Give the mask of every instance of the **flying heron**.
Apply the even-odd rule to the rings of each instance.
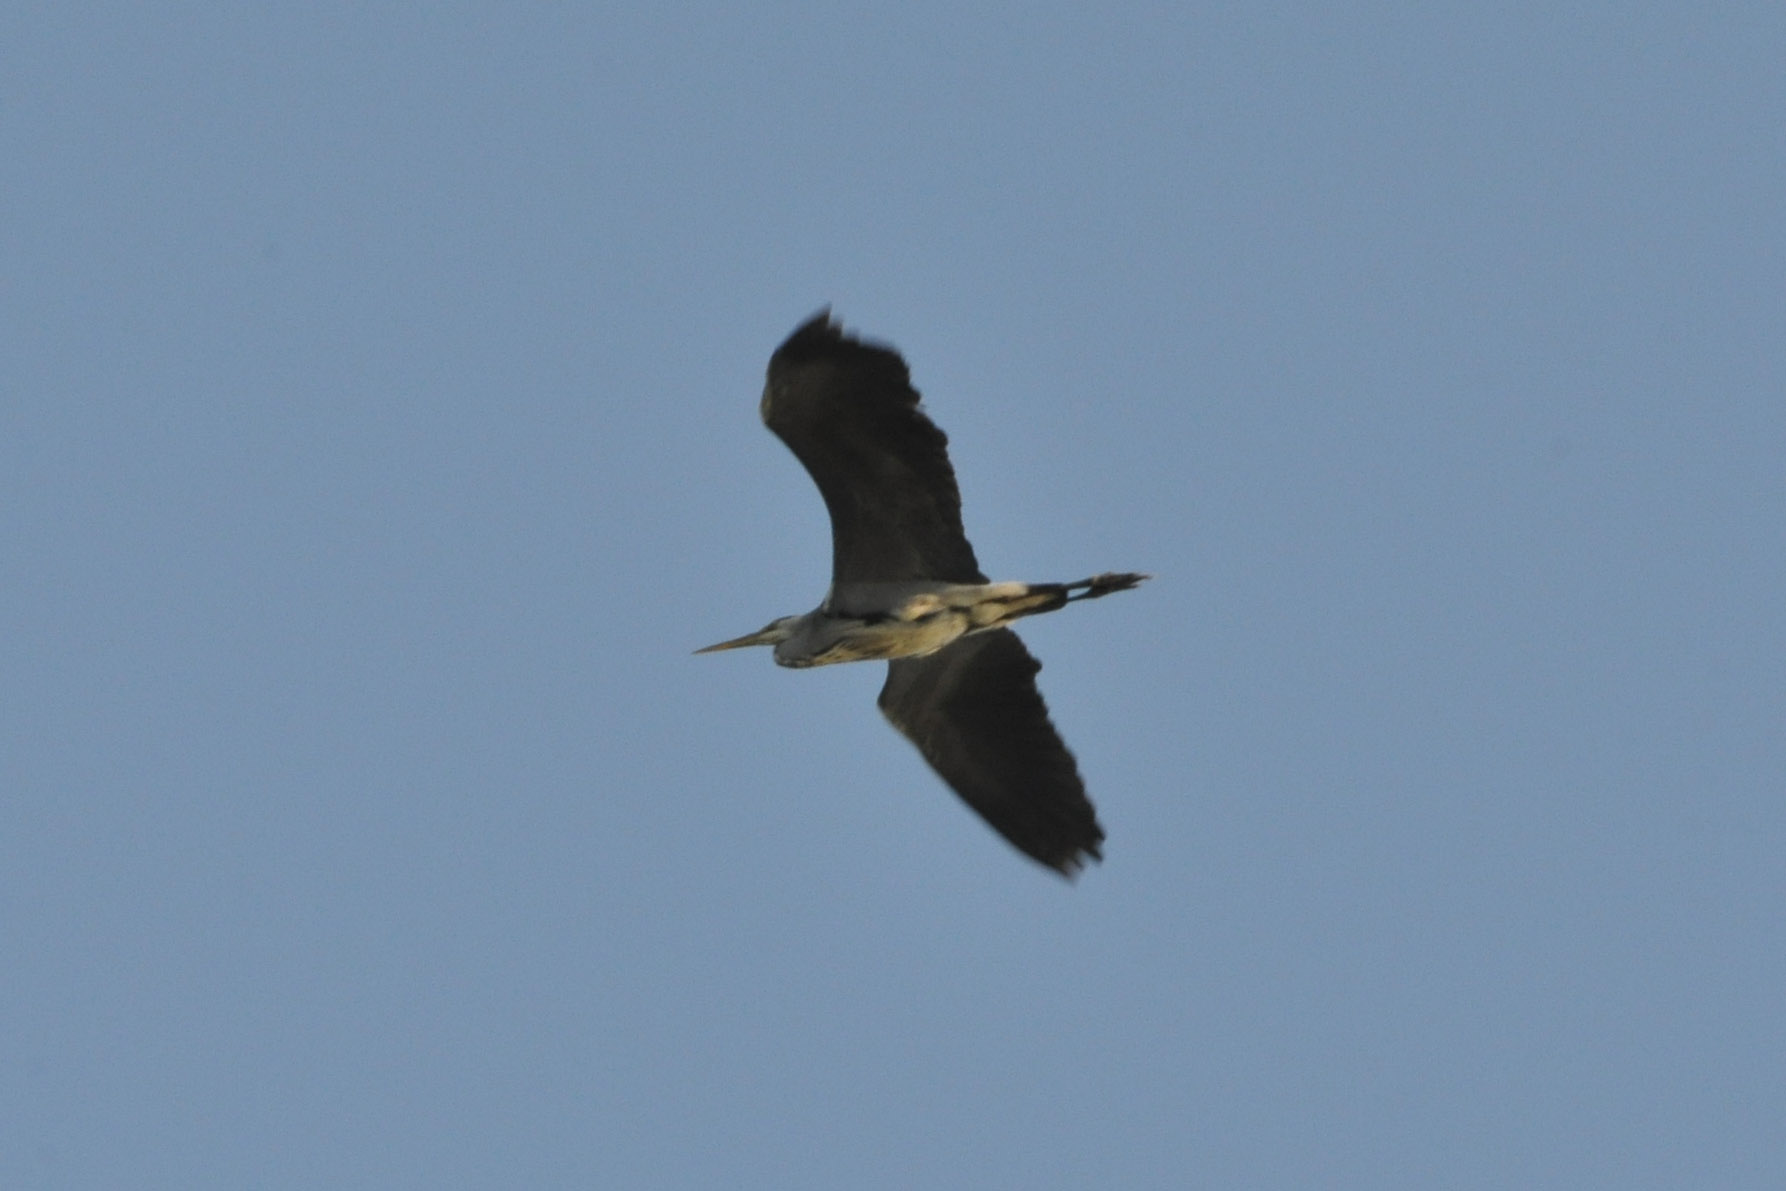
[[[826,310],[799,327],[772,355],[760,407],[763,423],[789,447],[815,480],[829,512],[833,549],[832,585],[815,611],[777,619],[756,632],[695,651],[701,653],[759,645],[772,646],[777,664],[795,668],[882,659],[891,663],[877,705],[964,801],[1019,850],[1070,879],[1088,858],[1100,859],[1103,834],[1073,758],[1050,720],[1034,678],[1041,667],[1008,625],[1020,618],[1135,587],[1147,575],[1111,572],[1071,583],[988,582],[962,528],[959,493],[942,432],[922,411],[905,362],[895,349],[848,335]]]

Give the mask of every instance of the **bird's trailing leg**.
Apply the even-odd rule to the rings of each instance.
[[[1070,602],[1094,598],[1135,587],[1150,576],[1134,573],[1105,573],[1078,582],[1034,584],[1010,583],[991,584],[979,589],[982,594],[971,606],[969,632],[1004,626],[1020,618],[1060,609]]]
[[[1152,576],[1136,573],[1103,573],[1079,582],[1062,585],[1069,593],[1066,598],[1068,602],[1086,599],[1095,599],[1107,594],[1132,589]]]

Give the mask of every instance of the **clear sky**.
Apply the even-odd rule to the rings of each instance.
[[[6,5],[0,25],[0,1178],[4,1188],[1782,1188],[1786,1167],[1786,8],[1766,4],[1245,4],[1204,5],[444,5]],[[881,666],[778,671],[763,652],[691,657],[690,650],[816,604],[829,572],[817,491],[755,414],[768,352],[825,303],[853,328],[901,347],[955,454],[969,532],[993,577],[1061,581],[1112,568],[1153,572],[1146,588],[1039,620],[1025,634],[1109,833],[1105,862],[1071,886],[1017,855],[960,805],[873,709]]]

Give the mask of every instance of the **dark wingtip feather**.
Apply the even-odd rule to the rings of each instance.
[[[1088,863],[1102,863],[1103,857],[1101,847],[1105,837],[1101,827],[1094,822],[1090,829],[1096,836],[1084,838],[1070,846],[1071,850],[1050,859],[1034,858],[1070,882],[1075,882]]]
[[[827,303],[794,330],[772,355],[772,360],[811,353],[825,342],[842,338],[842,324],[831,319],[831,307]]]
[[[798,327],[771,355],[770,374],[800,365],[822,361],[831,361],[864,369],[867,375],[879,374],[886,381],[902,386],[909,386],[909,370],[897,350],[886,344],[863,339],[846,331],[842,323],[832,318],[830,306],[826,306]]]
[[[1070,883],[1075,883],[1084,870],[1088,863],[1103,863],[1101,844],[1104,837],[1100,828],[1096,841],[1079,843],[1071,852],[1055,858],[1044,858],[1025,852],[1038,863],[1056,873]]]

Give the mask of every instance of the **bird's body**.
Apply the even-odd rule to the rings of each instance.
[[[856,661],[924,657],[936,653],[967,634],[1004,626],[1021,617],[1055,609],[1072,600],[1091,598],[1134,586],[1145,577],[1131,574],[1106,574],[1071,584],[1031,584],[1019,582],[959,584],[919,581],[850,584],[834,592],[813,612],[778,619],[757,634],[697,651],[708,652],[750,644],[774,644],[773,659],[782,667],[799,668]]]
[[[1103,835],[1072,758],[1050,722],[1033,677],[1040,667],[1007,626],[1019,618],[1134,587],[1147,576],[1112,572],[1072,583],[987,582],[961,527],[959,496],[942,432],[921,412],[903,360],[890,348],[856,340],[822,313],[795,331],[772,357],[761,407],[764,422],[794,451],[821,489],[833,526],[833,581],[825,599],[814,612],[777,619],[757,632],[697,652],[771,644],[777,664],[798,668],[870,659],[892,663],[878,702],[883,712],[966,802],[1021,851],[1070,877],[1087,856],[1098,859]]]

